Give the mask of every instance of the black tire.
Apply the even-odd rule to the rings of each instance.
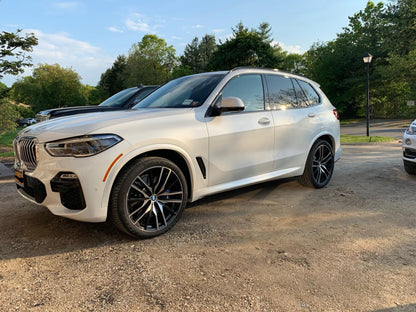
[[[146,157],[135,161],[121,172],[116,181],[113,187],[110,200],[109,211],[109,216],[116,227],[122,231],[132,236],[139,238],[150,238],[163,234],[173,227],[180,218],[187,203],[188,194],[186,180],[184,175],[178,166],[169,160],[158,157]]]
[[[329,182],[332,176],[334,168],[334,156],[333,151],[331,145],[327,141],[321,140],[317,140],[312,147],[309,153],[305,166],[304,172],[302,176],[298,178],[299,183],[305,186],[319,188],[325,187]]]
[[[405,171],[409,174],[414,175],[416,175],[416,163],[404,160],[403,159],[404,167]]]

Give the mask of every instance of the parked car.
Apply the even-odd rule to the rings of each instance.
[[[416,119],[410,124],[409,128],[405,131],[402,142],[403,157],[403,161],[405,170],[408,174],[416,175]]]
[[[34,118],[24,118],[19,120],[18,119],[17,123],[20,127],[21,126],[25,127],[33,124],[36,122]]]
[[[126,89],[119,92],[115,94],[100,104],[99,105],[81,106],[70,107],[49,109],[40,112],[36,114],[36,122],[40,122],[51,119],[61,117],[78,114],[97,112],[122,110],[127,109],[132,107],[149,94],[159,87],[154,85],[150,86],[146,86],[140,85],[139,86]]]
[[[316,83],[304,77],[267,69],[239,68],[233,70],[198,74],[175,79],[156,90],[128,111],[94,113],[43,122],[29,127],[19,133],[14,141],[16,182],[19,193],[31,201],[45,206],[54,214],[81,221],[100,222],[110,218],[119,229],[135,237],[152,237],[168,231],[180,218],[187,203],[208,195],[260,182],[281,178],[298,177],[301,184],[317,188],[325,187],[329,183],[337,160],[341,153],[338,113]]]

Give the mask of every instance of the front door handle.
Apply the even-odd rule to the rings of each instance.
[[[312,112],[308,114],[308,117],[312,118],[316,116],[314,112],[313,114]]]
[[[263,125],[261,126],[266,126],[270,124],[270,120],[269,119],[264,117],[265,118],[262,118],[258,120],[258,124]]]

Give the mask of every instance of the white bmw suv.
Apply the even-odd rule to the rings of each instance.
[[[187,203],[208,195],[268,180],[298,176],[301,184],[318,188],[326,186],[331,179],[335,162],[341,155],[338,113],[316,83],[303,77],[268,69],[238,68],[230,71],[204,73],[175,79],[156,90],[129,111],[93,113],[59,118],[28,127],[19,133],[14,141],[16,182],[19,193],[31,201],[47,207],[53,214],[81,221],[100,222],[110,218],[119,229],[135,237],[152,237],[166,232],[179,220]]]
[[[403,160],[405,171],[409,174],[416,175],[416,120],[414,120],[405,132],[403,137],[402,144],[403,156]]]

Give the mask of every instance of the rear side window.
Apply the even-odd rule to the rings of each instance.
[[[261,75],[252,74],[254,75],[246,75],[238,76],[232,79],[224,88],[222,92],[222,97],[236,97],[240,98],[243,102],[245,106],[244,112],[257,111],[264,110],[264,96],[262,80]]]
[[[297,81],[302,89],[307,99],[307,106],[312,106],[317,105],[321,103],[321,101],[320,97],[316,91],[310,84],[306,82],[301,80],[297,80]]]
[[[292,109],[297,107],[297,97],[295,92],[294,87],[290,78],[278,75],[266,75],[266,79],[268,88],[268,98],[269,104],[271,109],[276,110],[283,110]]]

